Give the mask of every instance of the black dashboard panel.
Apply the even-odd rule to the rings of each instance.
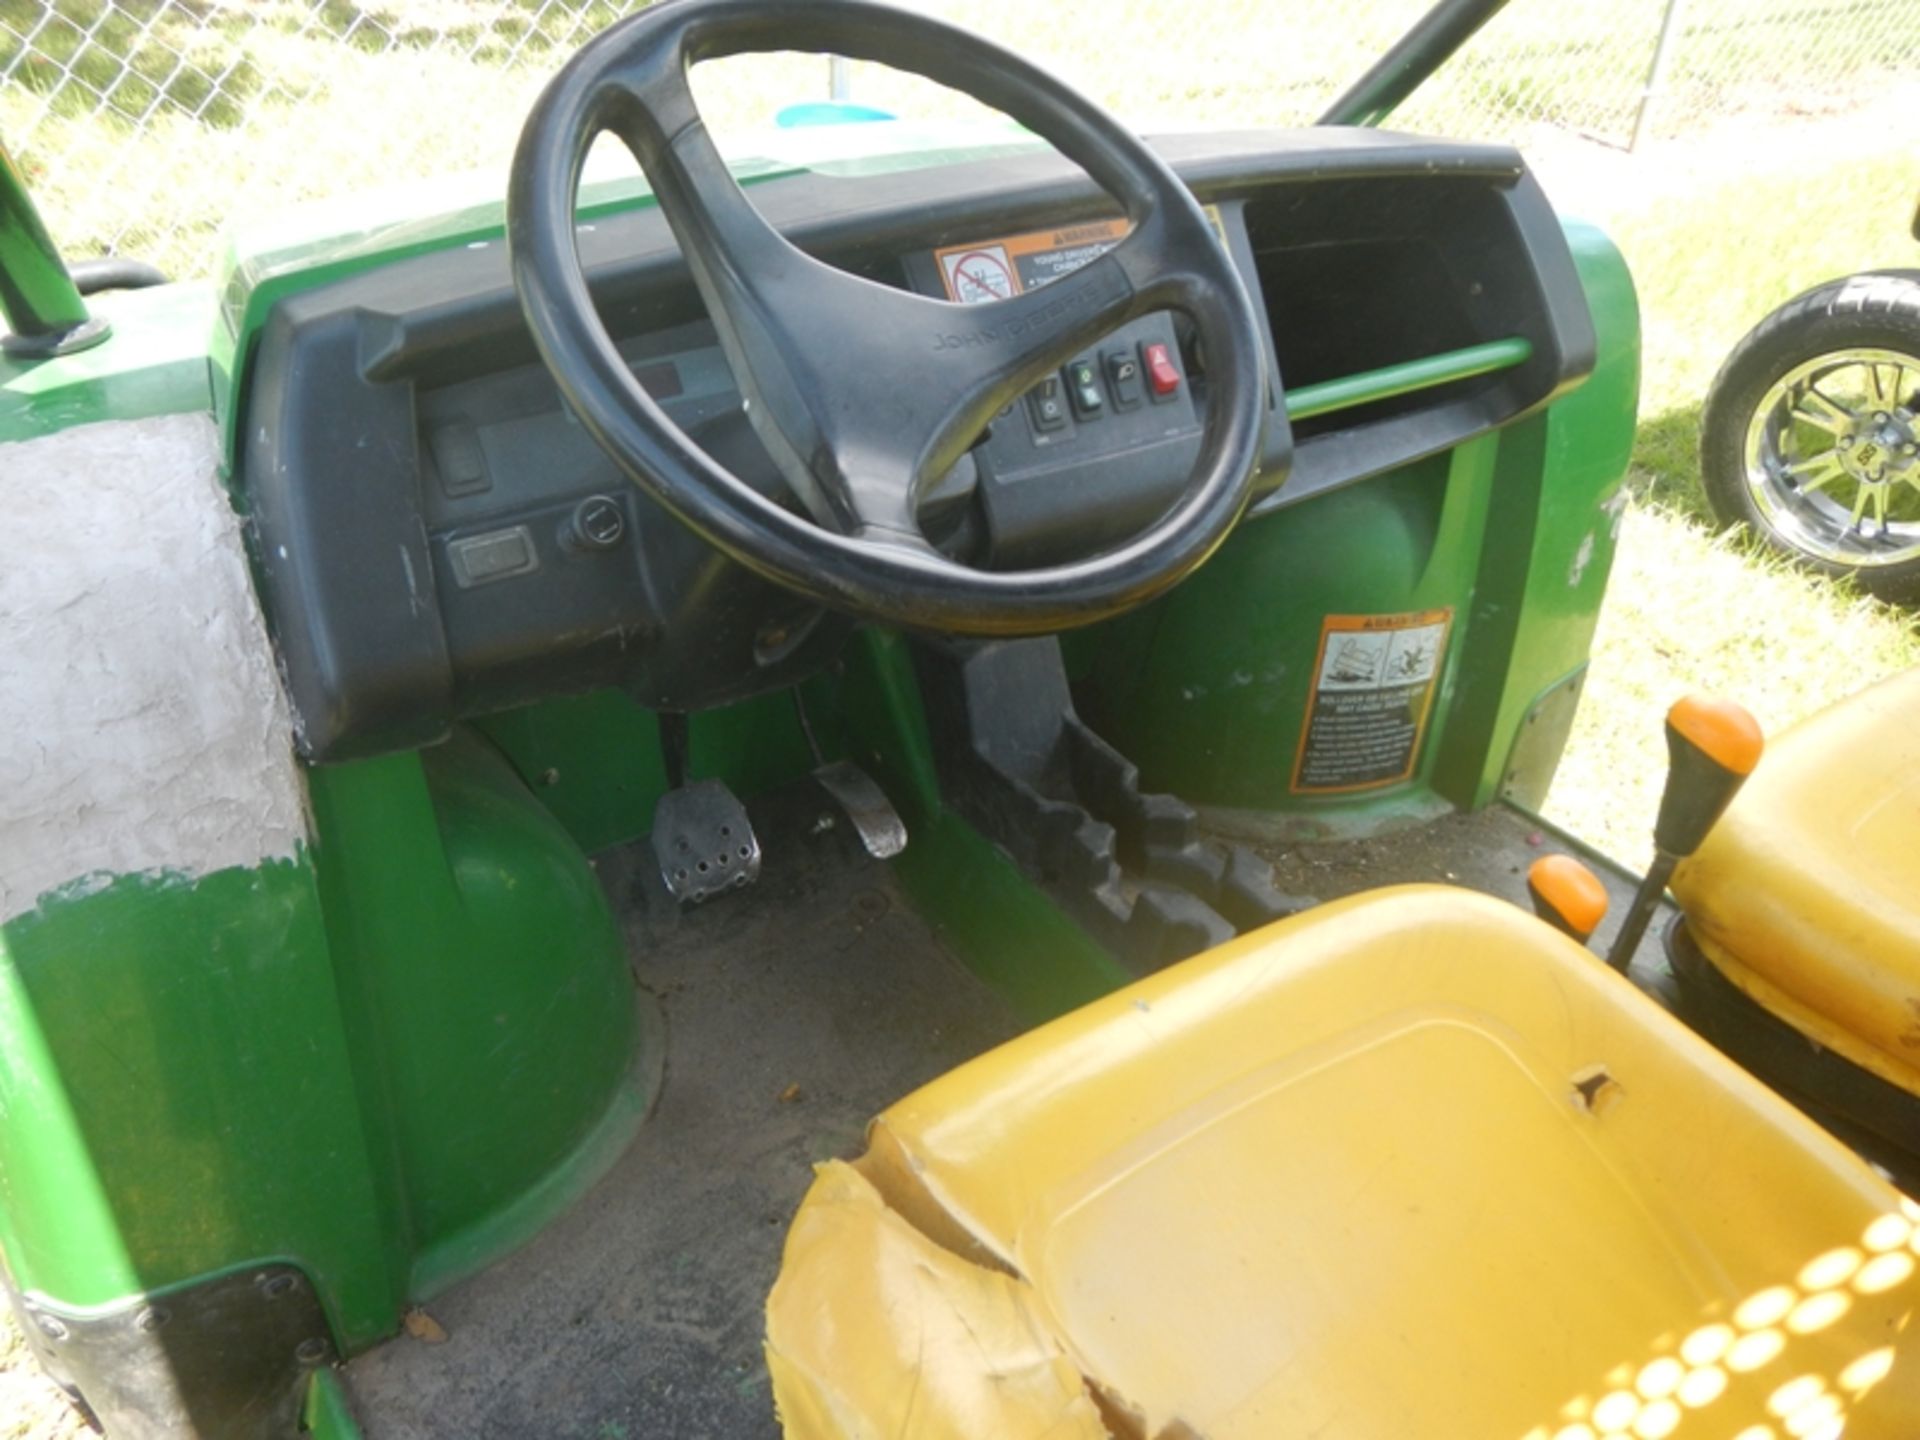
[[[321,761],[429,744],[458,719],[553,695],[618,684],[653,708],[696,710],[792,683],[828,658],[852,625],[777,590],[711,550],[627,482],[565,411],[535,356],[497,243],[408,259],[286,299],[271,314],[248,373],[240,464],[255,553],[307,756]],[[1219,232],[1272,328],[1268,353],[1277,370],[1259,508],[1281,506],[1449,446],[1536,408],[1592,368],[1593,333],[1557,220],[1511,150],[1325,129],[1181,137],[1157,145],[1216,214]],[[1062,372],[1051,398],[1038,392],[999,415],[970,456],[923,499],[922,520],[935,543],[978,564],[1019,568],[1120,540],[1175,499],[1191,465],[1206,394],[1205,364],[1174,316],[1157,314],[1107,338]],[[1042,155],[849,179],[811,173],[755,184],[759,208],[803,247],[868,278],[954,298],[952,259],[1013,241],[1109,234],[1105,197],[1059,156]],[[649,208],[583,226],[579,244],[604,320],[656,401],[715,458],[774,498],[786,491],[754,434],[664,219]],[[1522,367],[1289,427],[1282,415],[1285,389],[1508,336],[1527,339],[1532,356]]]

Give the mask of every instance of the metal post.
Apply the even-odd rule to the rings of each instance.
[[[91,317],[32,200],[23,178],[4,145],[0,142],[0,307],[11,333],[0,334],[0,351],[13,358],[41,359],[82,349],[105,340],[110,332],[106,322]]]
[[[1377,126],[1505,5],[1507,0],[1440,0],[1395,45],[1325,111],[1316,123],[1324,125]]]
[[[829,97],[835,101],[847,101],[851,99],[851,70],[850,63],[844,56],[833,55],[829,57]]]
[[[1680,31],[1679,19],[1684,8],[1683,0],[1667,0],[1654,53],[1638,107],[1628,147],[1630,152],[1637,150],[1657,97],[1664,91],[1674,40]]]

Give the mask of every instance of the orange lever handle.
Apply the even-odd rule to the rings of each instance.
[[[1752,714],[1735,702],[1704,694],[1687,695],[1671,707],[1666,721],[1671,730],[1724,770],[1743,777],[1752,774],[1764,750],[1764,734]]]
[[[1528,889],[1536,915],[1583,944],[1592,936],[1607,912],[1609,899],[1605,886],[1591,870],[1570,856],[1557,854],[1542,857],[1534,862],[1527,874]]]

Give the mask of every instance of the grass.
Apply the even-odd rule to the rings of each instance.
[[[1602,155],[1598,170],[1572,161],[1557,179],[1552,156],[1545,160],[1547,186],[1563,203],[1597,213],[1621,247],[1641,289],[1645,346],[1642,419],[1629,481],[1634,497],[1596,644],[1587,693],[1546,811],[1585,839],[1630,864],[1643,865],[1665,757],[1661,718],[1667,705],[1691,689],[1708,688],[1741,700],[1773,731],[1920,659],[1920,625],[1914,616],[1862,597],[1855,588],[1792,569],[1743,534],[1715,535],[1702,492],[1696,456],[1702,400],[1722,359],[1745,331],[1791,295],[1831,277],[1878,266],[1917,263],[1908,229],[1919,172],[1905,133],[1884,123],[1914,101],[1911,92],[1882,112],[1710,137],[1630,162]]]
[[[1716,537],[1689,516],[1654,503],[1629,511],[1593,654],[1588,687],[1545,812],[1600,850],[1639,869],[1651,858],[1650,833],[1666,759],[1661,717],[1672,701],[1701,688],[1739,699],[1771,733],[1886,675],[1920,663],[1920,631],[1910,618],[1826,581],[1812,580],[1736,537]]]

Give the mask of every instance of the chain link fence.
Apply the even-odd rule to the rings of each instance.
[[[214,235],[230,217],[385,183],[418,184],[451,170],[504,171],[520,121],[538,88],[572,49],[633,4],[572,0],[0,0],[0,130],[70,254],[133,253],[181,274],[206,274],[218,258]],[[1681,134],[1733,115],[1842,111],[1920,62],[1920,0],[1516,0],[1394,119],[1406,128],[1520,141],[1547,125],[1620,147]],[[1298,0],[1034,0],[918,0],[919,6],[1037,58],[1141,127],[1306,123],[1423,11],[1426,0],[1354,0],[1341,8]],[[724,133],[767,122],[780,104],[828,96],[829,66],[816,56],[724,60],[697,72],[702,103]],[[836,72],[852,99],[913,116],[950,117],[967,108],[960,98],[882,68],[855,63]]]

